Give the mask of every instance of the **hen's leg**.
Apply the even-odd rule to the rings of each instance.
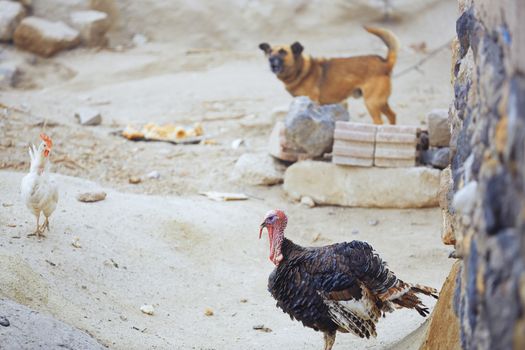
[[[34,232],[27,235],[28,237],[37,235],[35,236],[39,237],[41,232],[41,228],[39,224],[40,213],[39,212],[37,216],[36,214],[37,223],[36,221],[36,228]]]
[[[45,217],[45,221],[42,227],[42,232],[46,231],[44,230],[47,229],[47,231],[50,231],[49,226],[49,220],[47,216]]]
[[[325,347],[324,350],[331,350],[335,342],[336,334],[335,330],[334,332],[324,332]]]

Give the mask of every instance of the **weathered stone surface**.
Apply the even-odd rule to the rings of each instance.
[[[269,138],[268,149],[270,155],[278,159],[289,162],[294,162],[300,159],[306,159],[309,157],[304,153],[298,152],[294,150],[287,147],[287,143],[285,137],[285,133],[284,131],[285,127],[283,122],[277,122],[274,127]]]
[[[84,107],[80,108],[79,108],[74,112],[75,117],[81,125],[91,126],[95,126],[100,124],[102,122],[102,118],[100,113],[98,110],[90,108]]]
[[[33,17],[25,17],[15,31],[14,36],[15,45],[20,48],[27,50],[45,57],[51,56],[60,51],[72,48],[76,46],[80,43],[79,33],[62,22],[51,22],[41,18]]]
[[[291,104],[289,111],[285,120],[285,137],[291,148],[306,153],[309,157],[314,158],[322,155],[326,152],[330,152],[332,148],[335,123],[338,120],[349,120],[349,115],[346,109],[341,105],[337,104],[320,106],[312,102],[307,96],[295,97]]]
[[[420,349],[421,350],[447,349],[448,350],[461,350],[459,323],[458,317],[455,315],[453,306],[456,287],[456,283],[458,275],[461,271],[461,264],[458,260],[453,266],[440,291],[439,299],[430,317],[430,322],[425,339]]]
[[[20,22],[25,16],[26,12],[23,6],[19,3],[5,0],[0,0],[0,41],[9,41],[13,39],[13,35],[16,28]]]
[[[525,231],[525,142],[525,78],[520,67],[525,49],[525,42],[521,22],[525,8],[521,1],[503,1],[478,0],[463,2],[462,12],[456,24],[459,46],[454,53],[454,102],[450,108],[452,188],[448,198],[454,197],[453,203],[445,219],[451,222],[454,233],[456,251],[462,259],[463,273],[459,274],[454,306],[460,321],[462,348],[467,349],[516,349],[524,347],[524,322],[525,297],[520,297],[525,273],[525,248],[523,244]]]
[[[51,21],[60,21],[65,22],[69,21],[71,12],[77,11],[88,10],[92,8],[90,3],[94,0],[44,0],[46,1],[38,0],[33,0],[33,3],[31,7],[33,16],[45,18]],[[111,0],[102,0],[106,2]]]
[[[432,207],[438,205],[438,196],[440,172],[439,170],[420,167],[416,168],[393,168],[389,169],[375,168],[345,167],[318,161],[304,161],[293,164],[285,171],[284,189],[292,198],[299,199],[303,196],[309,196],[317,203],[335,205],[359,207],[398,208],[409,208]]]
[[[427,120],[429,139],[430,146],[435,147],[448,147],[451,139],[450,126],[448,122],[448,110],[444,109],[433,109],[427,116]]]
[[[59,349],[63,348],[93,350],[101,350],[106,348],[98,343],[91,337],[87,334],[62,322],[59,321],[48,315],[43,314],[7,299],[0,299],[0,316],[4,316],[9,322],[9,326],[5,327],[0,326],[1,349]]]
[[[446,147],[441,148],[435,148],[424,151],[421,152],[421,164],[428,165],[434,167],[438,169],[443,169],[447,167],[450,163],[450,148]]]
[[[265,153],[246,153],[239,158],[235,164],[230,179],[235,182],[240,182],[251,185],[273,185],[283,182],[284,172],[284,166],[280,164],[270,156]]]
[[[7,62],[8,63],[1,63],[0,66],[0,89],[3,88],[8,88],[13,87],[16,85],[17,79],[19,72],[18,68],[16,64]]]
[[[71,14],[71,25],[79,31],[81,39],[83,45],[90,46],[105,46],[107,42],[106,32],[109,30],[110,24],[109,18],[107,14],[103,12],[95,11],[78,11]]]

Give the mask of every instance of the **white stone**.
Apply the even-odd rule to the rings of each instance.
[[[105,46],[107,42],[106,34],[110,27],[110,23],[108,15],[104,12],[89,10],[91,11],[77,11],[72,13],[70,18],[72,26],[78,30],[83,44],[87,46]]]
[[[313,161],[303,161],[292,165],[285,171],[284,189],[291,197],[298,200],[304,196],[310,196],[317,204],[324,204],[358,207],[395,208],[410,208],[433,207],[438,205],[438,197],[440,178],[440,170],[422,167],[404,168],[380,168],[374,167],[368,168],[339,166],[332,163]]]
[[[142,305],[140,309],[142,313],[149,315],[153,315],[155,311],[154,307],[152,305],[146,304],[144,305]]]
[[[147,174],[147,177],[151,179],[160,179],[160,173],[158,171],[154,170]]]
[[[80,42],[79,32],[62,22],[52,22],[41,18],[33,17],[26,17],[21,22],[14,32],[14,42],[17,47],[27,50],[45,57],[48,57],[62,50],[76,47]]]
[[[22,4],[15,2],[2,0],[0,3],[0,41],[9,41],[13,39],[13,35],[16,28],[20,22],[25,16],[26,12]]]
[[[302,196],[304,197],[301,197],[300,203],[304,206],[311,208],[315,207],[315,203],[313,199],[311,197],[307,196]]]
[[[81,107],[83,108],[78,108],[75,112],[75,117],[79,122],[81,125],[85,125],[94,126],[98,125],[102,122],[102,118],[100,113],[96,110],[91,108]]]
[[[230,179],[234,182],[240,182],[251,185],[272,185],[280,183],[283,181],[284,171],[284,167],[275,160],[269,155],[265,153],[246,153],[239,158],[234,167]]]

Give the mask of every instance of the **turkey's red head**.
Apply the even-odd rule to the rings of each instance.
[[[284,231],[286,227],[287,223],[287,217],[283,211],[276,209],[268,212],[263,222],[260,226],[260,231],[259,238],[263,237],[262,236],[263,229],[266,228],[268,232],[270,245],[270,254],[269,259],[277,266],[282,261],[283,257],[281,252],[281,248],[282,242],[284,238]]]

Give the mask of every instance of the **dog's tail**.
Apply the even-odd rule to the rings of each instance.
[[[368,31],[368,32],[377,36],[385,43],[388,48],[388,53],[386,59],[390,71],[396,62],[397,58],[397,54],[399,47],[399,42],[396,36],[390,31],[386,29],[366,26],[363,28]]]

